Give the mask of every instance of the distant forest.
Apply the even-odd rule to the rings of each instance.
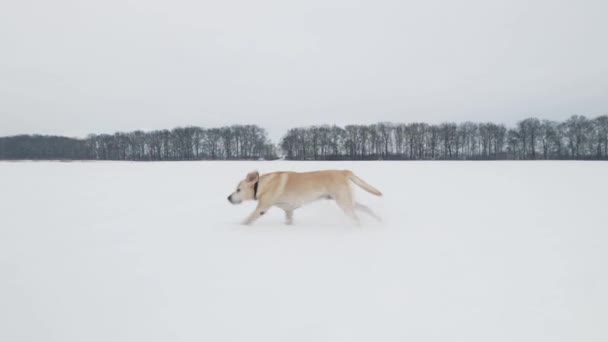
[[[398,124],[390,123],[379,123],[371,125],[323,126],[290,129],[280,142],[280,147],[287,159],[300,160],[374,160],[379,159],[402,160],[524,160],[549,159],[562,160],[567,159],[608,160],[608,116],[604,115],[591,119],[576,115],[562,122],[529,118],[518,122],[515,127],[508,128],[501,124],[464,122],[459,124],[449,122],[436,125],[421,123]]]
[[[119,132],[112,134],[90,135],[85,139],[81,139],[53,136],[31,135],[23,135],[0,138],[0,159],[10,160],[31,159],[92,160],[123,160],[146,161],[177,160],[230,160],[277,159],[276,147],[270,142],[264,129],[254,125],[233,125],[235,126],[217,128],[185,127],[147,132],[137,131],[125,133]]]
[[[265,129],[254,125],[239,125],[217,128],[186,127],[148,132],[139,131],[124,133],[90,135],[85,139],[79,139],[55,136],[25,135],[0,138],[0,159],[10,160],[31,159],[102,160],[248,160],[285,158],[291,160],[608,160],[608,114],[590,120],[584,116],[575,115],[562,122],[529,118],[518,122],[515,127],[507,128],[504,124],[466,122],[457,124],[449,122],[435,125],[423,123],[380,123],[369,125],[348,125],[344,127],[324,125],[289,129],[277,146],[270,142]]]

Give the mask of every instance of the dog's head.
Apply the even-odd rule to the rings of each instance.
[[[227,198],[230,203],[235,204],[239,204],[247,200],[255,200],[255,192],[254,188],[259,179],[259,172],[255,171],[248,173],[245,179],[239,182],[235,191],[231,194]]]

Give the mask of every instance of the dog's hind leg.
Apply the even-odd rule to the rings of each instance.
[[[354,202],[350,193],[342,193],[336,196],[335,195],[335,200],[339,207],[343,210],[346,215],[354,221],[357,225],[361,223],[358,217],[355,212]]]
[[[364,205],[357,202],[355,202],[355,210],[357,210],[365,213],[371,216],[375,219],[380,222],[382,222],[382,219],[376,214],[368,207]]]

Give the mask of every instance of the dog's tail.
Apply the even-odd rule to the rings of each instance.
[[[378,196],[382,196],[382,194],[380,191],[364,181],[358,177],[352,172],[347,170],[347,174],[349,179],[358,186],[364,190],[374,195]]]

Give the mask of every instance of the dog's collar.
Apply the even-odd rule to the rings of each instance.
[[[258,188],[259,180],[255,182],[254,187],[254,200],[257,200],[257,196]]]

